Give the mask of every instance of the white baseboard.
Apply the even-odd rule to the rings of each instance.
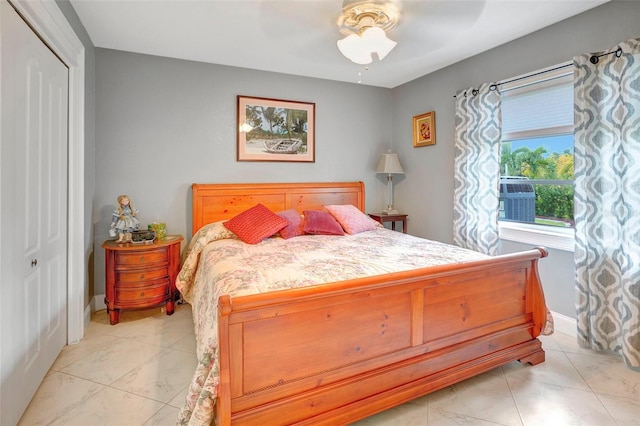
[[[92,311],[92,303],[89,303],[86,307],[84,311],[84,329],[86,330],[90,322]]]
[[[91,304],[92,308],[91,312],[94,313],[101,310],[105,310],[107,307],[105,303],[104,304],[105,294],[98,294],[93,297]]]
[[[106,309],[106,305],[104,302],[105,294],[95,295],[88,305],[85,307],[83,315],[84,329],[85,331],[89,325],[91,318],[92,314],[97,311]],[[74,344],[79,342],[73,342]]]
[[[551,312],[554,320],[554,330],[568,335],[573,337],[577,337],[577,319],[573,318],[555,312]]]

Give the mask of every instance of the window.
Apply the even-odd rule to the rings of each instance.
[[[532,76],[503,84],[501,90],[503,95],[502,114],[500,201],[501,238],[504,238],[503,229],[529,230],[540,235],[566,234],[573,236],[573,76],[572,66],[560,66],[548,71],[542,71]],[[570,242],[560,248],[568,249],[574,245]],[[535,239],[523,242],[538,243],[542,242]]]

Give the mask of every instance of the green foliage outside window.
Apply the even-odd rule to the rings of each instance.
[[[511,143],[502,143],[501,152],[501,176],[522,176],[532,180],[568,181],[566,185],[533,183],[536,196],[535,201],[535,209],[536,223],[561,226],[573,226],[573,215],[574,207],[573,200],[574,158],[571,150],[566,150],[562,153],[553,153],[549,155],[544,147],[538,147],[533,150],[527,147],[521,147],[511,151]]]
[[[534,188],[536,195],[536,216],[543,218],[554,218],[563,219],[573,227],[573,185],[546,185],[536,184]]]

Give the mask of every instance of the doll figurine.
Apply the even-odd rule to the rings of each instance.
[[[138,210],[131,205],[129,197],[126,195],[122,195],[118,197],[118,208],[113,211],[110,232],[111,237],[119,236],[116,242],[121,243],[131,242],[132,240],[131,232],[137,230],[138,230],[139,224],[137,217]]]

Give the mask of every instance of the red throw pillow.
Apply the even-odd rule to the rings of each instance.
[[[228,221],[224,222],[223,225],[239,237],[243,241],[249,244],[256,244],[273,235],[289,224],[287,221],[276,214],[262,204],[257,205],[237,215]]]
[[[303,230],[305,234],[324,235],[344,235],[344,231],[340,225],[327,211],[306,210],[303,212],[304,216],[304,225]]]
[[[280,230],[280,234],[282,238],[287,239],[298,236],[304,234],[303,229],[303,220],[300,214],[294,209],[291,209],[275,213],[284,219],[288,222],[287,226]]]

